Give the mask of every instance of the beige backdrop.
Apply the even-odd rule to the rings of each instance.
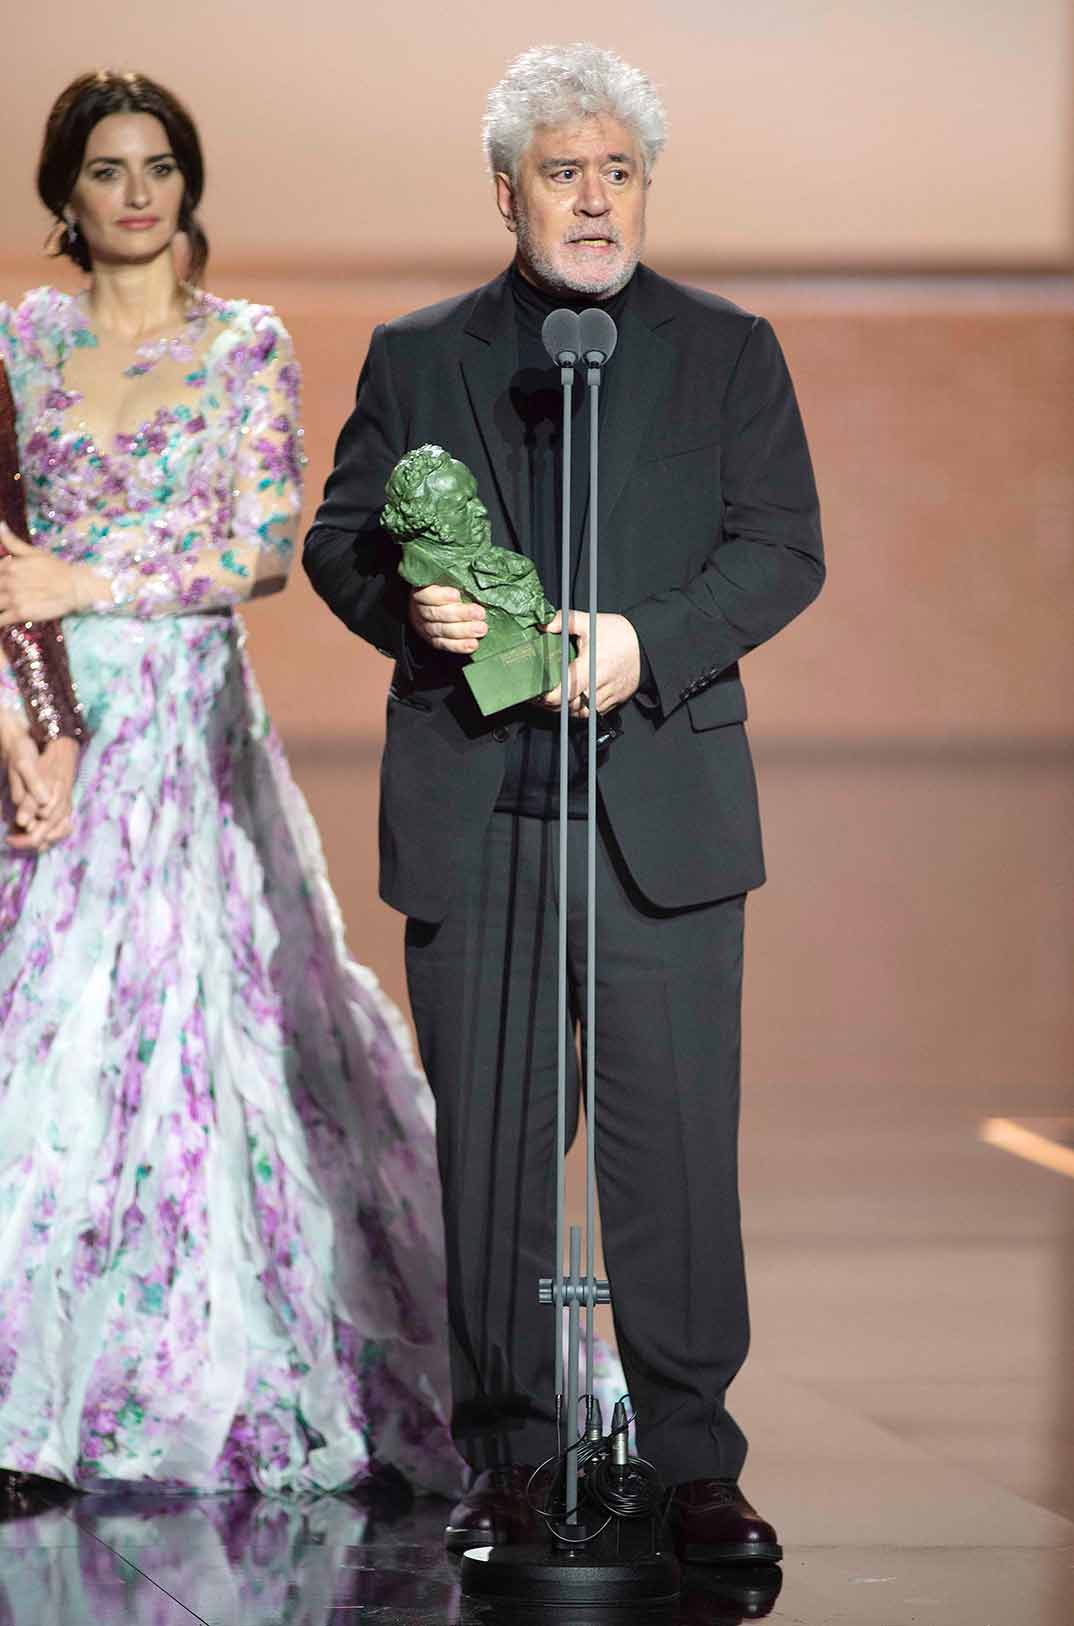
[[[796,377],[816,462],[831,570],[827,591],[803,619],[745,662],[773,882],[752,901],[746,1078],[780,1088],[961,1087],[999,1112],[1063,1086],[1074,1064],[1070,987],[1074,982],[1071,590],[1074,579],[1074,314],[1070,18],[1060,0],[738,4],[608,5],[586,12],[586,31],[645,63],[667,89],[674,134],[654,192],[650,256],[658,265],[717,287],[774,319]],[[46,102],[69,73],[97,61],[140,63],[189,95],[206,133],[214,258],[210,286],[276,303],[293,331],[304,368],[312,512],[374,322],[467,286],[502,265],[507,250],[482,179],[476,134],[483,92],[511,52],[533,39],[531,24],[467,2],[453,8],[264,3],[253,9],[189,4],[166,20],[130,6],[95,12],[56,0],[21,17],[19,59],[0,106],[3,152],[0,298],[57,272],[37,254],[43,228],[30,177]],[[388,665],[329,616],[297,572],[290,592],[248,613],[254,664],[321,826],[355,949],[402,998],[400,923],[375,897],[375,795]],[[573,35],[576,15],[556,0],[542,10],[542,33]]]
[[[472,264],[501,251],[501,238],[482,188],[478,128],[484,93],[511,55],[539,39],[595,38],[645,66],[666,91],[673,133],[653,195],[656,258],[677,264],[1070,264],[1072,209],[1070,130],[1071,9],[1066,0],[672,0],[592,0],[582,13],[564,0],[545,0],[540,8],[379,0],[190,1],[164,10],[125,0],[106,6],[52,0],[21,8],[0,107],[4,246],[29,247],[44,227],[28,183],[47,106],[68,77],[91,66],[133,66],[158,76],[190,101],[205,134],[212,172],[206,215],[223,252],[322,269],[327,264]]]

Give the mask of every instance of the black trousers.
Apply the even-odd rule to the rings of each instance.
[[[724,1406],[725,1391],[747,1354],[748,1325],[737,1186],[741,982],[744,896],[675,912],[656,910],[637,894],[602,821],[597,874],[597,1175],[603,1242],[618,1345],[637,1418],[638,1445],[669,1484],[709,1476],[738,1477],[746,1440]],[[542,1461],[554,1452],[554,1311],[538,1302],[538,1278],[554,1275],[555,1127],[558,1028],[556,962],[558,909],[567,907],[570,1003],[585,1045],[585,853],[582,825],[573,828],[566,901],[557,896],[555,823],[496,813],[474,871],[461,875],[453,908],[439,925],[408,920],[406,956],[409,991],[422,1057],[436,1100],[447,1248],[454,1437],[473,1468]],[[569,1134],[577,1124],[579,1091],[574,1071],[568,1078]]]

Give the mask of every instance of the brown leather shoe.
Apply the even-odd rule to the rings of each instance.
[[[453,1509],[445,1531],[445,1541],[448,1552],[460,1552],[472,1547],[527,1543],[538,1539],[538,1522],[529,1505],[525,1491],[534,1471],[530,1466],[518,1466],[484,1471],[477,1476],[469,1490]]]
[[[735,1482],[716,1479],[698,1479],[680,1484],[674,1490],[669,1509],[669,1525],[680,1561],[684,1563],[722,1564],[762,1564],[778,1562],[784,1556],[774,1528],[757,1514]]]

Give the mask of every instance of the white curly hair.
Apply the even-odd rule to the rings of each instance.
[[[641,148],[646,178],[666,141],[666,116],[663,103],[650,79],[611,51],[586,42],[532,47],[514,59],[488,96],[482,130],[486,158],[491,172],[507,174],[513,184],[517,179],[519,162],[538,126],[555,127],[585,116],[609,114],[635,131]]]

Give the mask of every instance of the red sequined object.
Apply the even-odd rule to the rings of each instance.
[[[49,740],[64,736],[81,741],[86,737],[84,716],[73,685],[60,621],[24,622],[0,629],[0,645],[15,677],[28,714],[31,735],[40,746]],[[6,370],[0,362],[0,517],[15,535],[28,540],[29,530],[19,464],[14,403]],[[9,555],[0,541],[0,557]]]

